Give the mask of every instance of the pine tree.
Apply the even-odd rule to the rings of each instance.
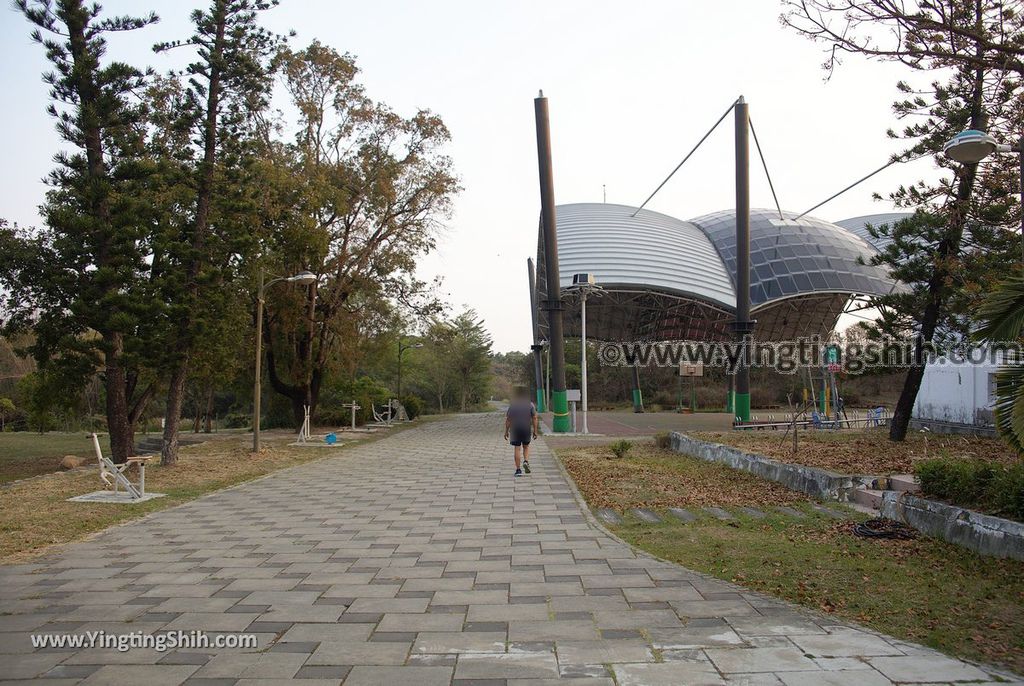
[[[103,379],[112,458],[121,463],[133,454],[134,427],[158,387],[148,362],[147,329],[159,304],[147,284],[146,203],[140,201],[138,187],[150,173],[142,159],[144,107],[131,95],[144,86],[146,73],[128,64],[105,60],[107,33],[137,30],[157,21],[155,14],[142,17],[102,17],[99,5],[88,6],[81,0],[18,0],[16,6],[34,27],[33,39],[42,45],[54,70],[44,75],[53,103],[48,107],[69,150],[55,155],[56,167],[46,179],[50,188],[41,212],[46,226],[38,231],[6,229],[0,233],[0,278],[6,290],[8,332],[34,330],[35,338],[28,350],[35,358],[43,374],[67,387],[80,387],[98,371]]]
[[[194,35],[187,41],[155,46],[159,52],[185,45],[197,48],[198,58],[185,69],[187,80],[182,91],[179,127],[192,133],[194,149],[185,153],[186,183],[193,195],[184,206],[185,217],[164,238],[167,266],[162,284],[170,307],[170,335],[174,342],[165,361],[169,373],[161,460],[164,465],[177,462],[180,422],[190,358],[199,347],[212,344],[204,335],[221,330],[215,323],[239,303],[230,284],[238,276],[239,256],[251,255],[255,244],[251,223],[253,209],[246,182],[254,152],[250,146],[260,114],[267,109],[270,89],[269,59],[280,47],[281,39],[258,25],[258,14],[276,5],[276,0],[213,0],[208,9],[193,12]]]
[[[900,62],[915,70],[951,72],[951,76],[919,91],[904,82],[897,85],[906,97],[893,105],[897,119],[915,122],[889,135],[909,142],[902,156],[907,159],[928,156],[948,175],[936,183],[919,182],[899,188],[889,197],[897,207],[916,211],[913,217],[889,226],[870,227],[874,236],[893,239],[882,254],[872,258],[873,264],[885,265],[908,289],[872,301],[882,311],[873,332],[915,338],[917,360],[926,361],[926,348],[965,341],[971,329],[971,317],[986,289],[1015,265],[1014,232],[1020,221],[1021,204],[1015,199],[1016,183],[1008,159],[996,157],[982,165],[953,163],[942,154],[942,145],[963,129],[982,129],[1008,140],[1015,140],[1020,123],[1021,77],[1024,72],[1023,17],[999,0],[942,0],[938,2],[902,4],[876,0],[787,0],[782,22],[829,46],[828,71],[836,67],[843,52]],[[903,441],[926,367],[920,364],[910,367],[890,425],[890,439]]]

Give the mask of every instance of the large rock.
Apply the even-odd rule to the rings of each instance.
[[[61,469],[66,470],[74,469],[82,466],[85,462],[85,458],[72,455],[67,455],[62,458],[60,465]]]

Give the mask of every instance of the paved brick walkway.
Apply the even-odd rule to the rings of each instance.
[[[508,448],[500,438],[500,418],[492,413],[436,422],[342,453],[342,457],[297,467],[106,532],[33,564],[0,568],[0,680],[45,677],[69,684],[270,684],[298,678],[301,684],[389,685],[565,683],[575,685],[700,684],[872,685],[905,682],[990,681],[986,671],[916,646],[842,626],[671,565],[640,556],[590,524],[543,443],[536,447],[533,476],[513,480]],[[31,632],[162,632],[179,630],[258,633],[259,650],[195,650],[31,649]]]

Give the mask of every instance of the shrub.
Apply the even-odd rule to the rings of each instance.
[[[357,424],[364,424],[373,421],[372,408],[382,409],[388,399],[392,396],[390,390],[379,381],[369,376],[362,376],[355,379],[346,378],[332,380],[322,393],[318,407],[318,420],[325,425],[336,426],[349,426],[351,419],[351,410],[342,406],[354,400],[361,408],[357,413]]]
[[[223,419],[223,423],[224,427],[229,429],[236,428],[241,428],[250,429],[252,425],[252,416],[248,414],[238,413],[233,413],[226,415]]]
[[[984,510],[1024,522],[1024,463],[1005,466],[981,460],[968,460],[948,458],[937,458],[922,461],[915,466],[915,472],[925,495],[938,498],[960,506]]]
[[[660,432],[655,434],[654,439],[656,447],[667,450],[671,448],[671,436],[669,432]]]
[[[1024,522],[1024,463],[1019,463],[1009,467],[997,470],[993,478],[990,486],[993,510],[1003,515]]]
[[[337,428],[350,426],[351,422],[351,412],[350,408],[341,408],[337,407],[321,408],[318,407],[315,420],[316,425],[327,427],[333,427]]]
[[[977,504],[982,502],[996,468],[992,464],[979,460],[939,458],[920,462],[915,467],[915,473],[922,485],[922,490],[929,494],[960,504]]]
[[[626,440],[621,440],[611,443],[609,447],[615,458],[621,459],[625,458],[632,447],[632,443]]]

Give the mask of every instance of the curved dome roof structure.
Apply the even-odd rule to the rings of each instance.
[[[642,209],[634,218],[635,207],[604,203],[562,205],[557,208],[557,221],[560,279],[562,287],[571,286],[573,273],[588,272],[598,275],[601,283],[657,288],[666,292],[703,299],[728,307],[736,303],[732,280],[709,237],[697,226],[657,212]]]
[[[890,225],[913,215],[908,212],[894,212],[865,215],[837,221],[835,224],[846,229],[869,243],[879,251],[883,251],[893,240],[882,237],[876,238],[872,236],[868,230],[868,226]]]
[[[570,288],[574,273],[592,273],[604,291],[603,297],[588,299],[588,335],[600,340],[709,340],[729,338],[735,303],[735,211],[723,211],[684,221],[656,212],[623,205],[596,203],[558,205],[557,218],[560,288]],[[895,285],[882,268],[858,263],[860,258],[872,255],[876,249],[861,237],[837,225],[817,219],[762,209],[751,209],[751,300],[757,338],[779,340],[830,332],[850,297],[887,294]],[[543,239],[538,241],[537,303],[542,302],[547,291]],[[565,308],[565,333],[577,336],[580,326],[578,307]],[[546,329],[546,319],[541,312],[541,329]]]

